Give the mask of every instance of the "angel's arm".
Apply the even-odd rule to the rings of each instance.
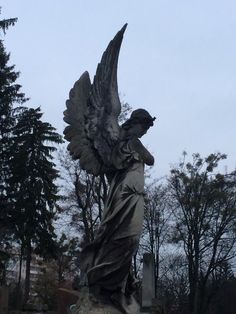
[[[132,149],[136,151],[139,155],[145,164],[152,166],[154,163],[154,158],[146,148],[144,147],[139,139],[132,139],[130,144]]]

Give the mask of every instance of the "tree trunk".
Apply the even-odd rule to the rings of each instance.
[[[195,285],[194,268],[194,262],[192,254],[189,254],[188,259],[188,272],[189,286],[190,290],[189,295],[189,313],[191,314],[195,314],[194,309],[195,291]]]
[[[157,297],[158,291],[159,272],[160,264],[160,240],[159,236],[157,237],[156,238],[156,251],[154,257],[155,255],[155,297]]]
[[[32,252],[31,242],[29,239],[29,243],[28,241],[26,251],[27,252],[26,261],[26,270],[25,285],[24,302],[24,304],[26,304],[29,298],[30,288],[30,268],[31,264]]]
[[[19,273],[17,287],[18,285],[18,290],[19,290],[21,282],[22,268],[23,253],[23,246],[21,245],[20,255],[19,266]]]
[[[22,295],[21,284],[22,270],[23,254],[23,245],[21,245],[19,261],[19,272],[17,286],[17,290],[16,299],[17,309],[20,309],[22,304]]]

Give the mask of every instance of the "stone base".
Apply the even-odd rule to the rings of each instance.
[[[71,314],[123,314],[111,304],[99,301],[89,293],[89,291],[87,287],[82,287],[84,288],[80,288],[79,293],[78,302],[77,300],[76,306],[70,306]]]
[[[93,294],[89,293],[89,291],[87,287],[82,287],[79,291],[78,296],[78,300],[76,304],[77,305],[71,305],[70,307],[70,311],[68,311],[68,313],[73,314],[122,314],[126,313],[133,314],[139,314],[140,312],[140,308],[137,302],[132,302],[132,305],[128,306],[125,311],[124,311],[112,303],[112,301],[106,298],[102,299],[97,299]],[[115,298],[113,301],[115,302]]]
[[[99,294],[99,297],[96,297],[94,293],[89,292],[89,288],[84,286],[80,287],[78,291],[65,289],[59,289],[59,305],[57,313],[64,314],[140,314],[140,307],[137,301],[133,297],[120,299],[120,294],[112,294],[112,296],[108,296],[104,294]]]
[[[60,314],[68,314],[68,309],[70,306],[71,305],[76,303],[79,297],[79,292],[75,290],[71,290],[62,288],[59,288],[58,293],[58,308],[57,313]]]

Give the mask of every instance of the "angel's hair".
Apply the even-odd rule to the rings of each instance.
[[[144,109],[137,109],[132,112],[130,117],[127,121],[122,124],[122,128],[125,130],[127,130],[131,128],[134,124],[140,124],[144,125],[147,129],[152,126],[153,126],[153,121],[157,118],[155,117],[151,117],[151,115]]]

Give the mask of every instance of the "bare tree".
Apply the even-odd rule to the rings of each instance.
[[[160,278],[160,289],[158,295],[159,298],[161,298],[167,314],[188,314],[188,297],[189,291],[187,265],[187,261],[185,256],[181,253],[170,253],[166,254],[162,264],[161,263]]]
[[[140,250],[143,251],[148,252],[153,254],[155,258],[155,275],[156,289],[158,281],[160,265],[161,261],[161,250],[167,242],[169,238],[170,216],[170,211],[168,205],[168,196],[166,187],[164,185],[153,183],[146,187],[145,203],[144,212],[144,218],[143,233],[141,241]]]
[[[172,201],[173,214],[176,220],[175,231],[173,238],[176,242],[182,243],[188,261],[189,295],[189,313],[200,314],[206,313],[210,300],[206,295],[206,288],[210,277],[219,265],[231,260],[235,255],[235,249],[236,237],[235,233],[236,211],[236,171],[229,174],[223,174],[217,171],[218,163],[227,157],[222,154],[218,153],[212,154],[205,158],[201,158],[199,154],[194,154],[192,163],[186,161],[186,154],[184,154],[183,159],[180,164],[171,170],[171,174],[169,178],[169,187],[172,197]]]
[[[61,167],[61,178],[63,179],[64,193],[61,204],[62,216],[70,216],[69,222],[70,226],[74,227],[79,234],[83,236],[83,243],[90,243],[94,238],[94,234],[102,218],[102,213],[108,189],[107,182],[103,175],[96,177],[93,175],[88,174],[83,170],[81,168],[78,160],[72,160],[69,154],[66,150],[60,150],[59,159]],[[66,221],[67,225],[68,221]]]

